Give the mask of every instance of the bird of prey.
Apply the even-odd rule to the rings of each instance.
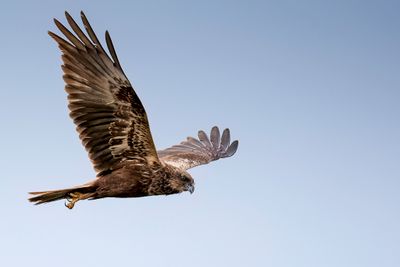
[[[188,137],[185,141],[164,150],[157,151],[153,142],[148,120],[144,107],[125,74],[118,59],[108,31],[104,34],[110,57],[102,46],[83,12],[81,12],[81,18],[87,34],[85,34],[71,16],[66,12],[66,18],[73,32],[69,30],[55,18],[54,22],[66,40],[52,32],[48,33],[57,43],[62,53],[65,87],[68,97],[70,116],[73,120],[80,138],[93,164],[97,175],[95,179],[85,184],[66,189],[37,192],[31,192],[32,196],[29,200],[37,204],[66,199],[65,205],[71,210],[77,201],[87,199],[97,199],[109,197],[140,197],[158,195],[168,195],[188,191],[193,194],[194,188],[194,180],[187,171],[190,168],[234,155],[238,147],[238,141],[230,142],[230,129],[225,129],[221,135],[217,126],[211,129],[210,137],[203,131],[198,131],[198,138]]]

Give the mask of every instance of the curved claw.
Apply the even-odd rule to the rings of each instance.
[[[72,209],[74,206],[76,202],[80,200],[79,195],[77,195],[72,193],[70,194],[66,197],[66,200],[64,204],[68,209]]]
[[[67,209],[72,209],[74,207],[75,203],[76,202],[79,200],[73,199],[74,200],[67,199],[65,203],[64,202],[65,207],[69,208]]]

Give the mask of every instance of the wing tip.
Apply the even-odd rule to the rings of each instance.
[[[223,155],[224,159],[226,157],[230,157],[234,155],[237,151],[239,144],[239,140],[236,140],[232,142],[226,150],[224,154]]]
[[[204,131],[201,130],[197,133],[199,133],[199,138],[202,143],[209,143],[208,147],[215,150],[220,156],[221,158],[230,157],[234,155],[237,151],[239,143],[238,139],[230,143],[231,134],[230,136],[230,130],[229,128],[225,128],[222,133],[222,136],[221,134],[218,126],[213,126],[211,129],[209,137]]]
[[[53,18],[53,21],[56,25],[58,28],[58,25],[62,24],[61,23],[57,18]]]

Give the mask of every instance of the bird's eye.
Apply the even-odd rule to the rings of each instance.
[[[187,177],[182,175],[181,178],[183,181],[187,181],[189,179]]]

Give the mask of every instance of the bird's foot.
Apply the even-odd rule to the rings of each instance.
[[[81,196],[83,194],[79,193],[69,193],[67,198],[66,199],[65,205],[68,209],[72,209],[77,201],[81,200],[82,199]]]

